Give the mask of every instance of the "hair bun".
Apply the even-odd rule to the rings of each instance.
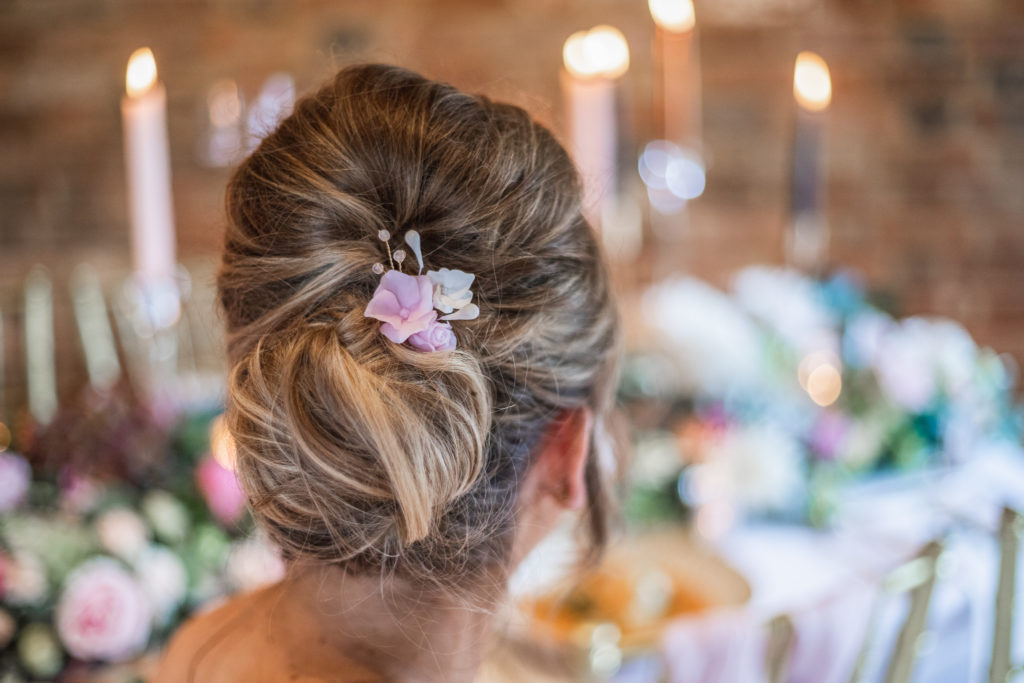
[[[381,546],[392,535],[404,546],[428,536],[445,508],[472,486],[483,466],[485,442],[491,415],[489,393],[478,365],[470,354],[454,352],[443,355],[423,354],[401,346],[374,344],[355,357],[340,341],[337,328],[327,324],[308,327],[259,346],[231,375],[229,420],[234,434],[242,436],[240,471],[256,512],[274,528],[277,539],[295,553],[315,551],[316,538],[330,543],[315,554],[354,556],[370,546]],[[374,337],[372,330],[364,330],[366,339]]]

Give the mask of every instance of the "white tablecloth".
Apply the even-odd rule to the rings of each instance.
[[[996,529],[1003,504],[1024,510],[1024,458],[1010,449],[986,454],[956,469],[880,480],[851,490],[843,496],[834,527],[826,532],[803,527],[761,523],[741,525],[719,542],[720,553],[752,584],[752,599],[743,608],[717,611],[677,621],[666,630],[662,643],[664,665],[641,661],[628,664],[617,677],[617,682],[653,681],[666,672],[671,683],[753,683],[764,680],[765,624],[777,614],[789,614],[794,623],[796,636],[786,680],[795,683],[847,682],[864,640],[873,607],[879,605],[878,626],[865,680],[880,681],[905,612],[905,601],[878,601],[880,580],[932,538],[944,538],[947,545],[931,605],[927,633],[913,677],[916,683],[968,683],[987,681],[994,613],[994,596],[999,564]],[[1017,661],[1024,661],[1024,625],[1017,625],[1014,647]],[[1024,614],[1024,592],[1019,590],[1017,614]]]

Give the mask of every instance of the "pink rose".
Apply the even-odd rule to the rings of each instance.
[[[228,525],[233,524],[239,520],[244,512],[246,500],[243,492],[233,471],[224,467],[212,457],[207,457],[198,466],[195,473],[196,483],[214,517],[223,524]]]
[[[139,653],[146,645],[149,639],[152,616],[146,595],[132,576],[119,564],[109,557],[99,557],[87,561],[74,570],[67,580],[55,613],[55,623],[58,634],[68,652],[77,659],[113,662],[122,661]]]
[[[449,323],[433,321],[428,328],[409,337],[408,341],[415,348],[422,351],[448,351],[456,348],[456,339]]]
[[[396,343],[403,343],[412,335],[426,330],[437,318],[437,314],[433,307],[433,286],[429,277],[408,275],[396,270],[389,270],[382,277],[379,285],[364,312],[364,316],[382,321],[381,331],[387,338]]]
[[[27,461],[20,456],[13,453],[0,453],[0,512],[11,510],[21,503],[28,491],[31,479],[31,470]]]

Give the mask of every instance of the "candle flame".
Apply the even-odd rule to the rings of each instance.
[[[798,54],[795,65],[794,74],[794,94],[800,106],[809,111],[822,111],[829,106],[832,94],[832,88],[829,70],[825,61],[817,54],[805,51]]]
[[[126,72],[126,92],[131,97],[137,97],[143,95],[151,89],[157,83],[157,69],[155,60],[152,50],[146,46],[133,52],[129,60]]]
[[[575,76],[586,78],[602,77],[612,79],[622,76],[629,69],[629,48],[624,36],[617,28],[601,25],[586,31],[581,31],[573,34],[566,40],[563,50],[563,58],[566,69]]]
[[[655,23],[662,29],[675,33],[682,33],[693,29],[695,25],[695,12],[692,0],[649,0],[649,9]]]

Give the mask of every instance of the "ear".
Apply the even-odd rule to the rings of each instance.
[[[590,409],[586,407],[564,411],[549,425],[544,434],[535,461],[534,470],[536,474],[537,493],[543,496],[550,496],[560,506],[567,509],[581,509],[586,503],[585,466],[590,449],[593,415]]]

